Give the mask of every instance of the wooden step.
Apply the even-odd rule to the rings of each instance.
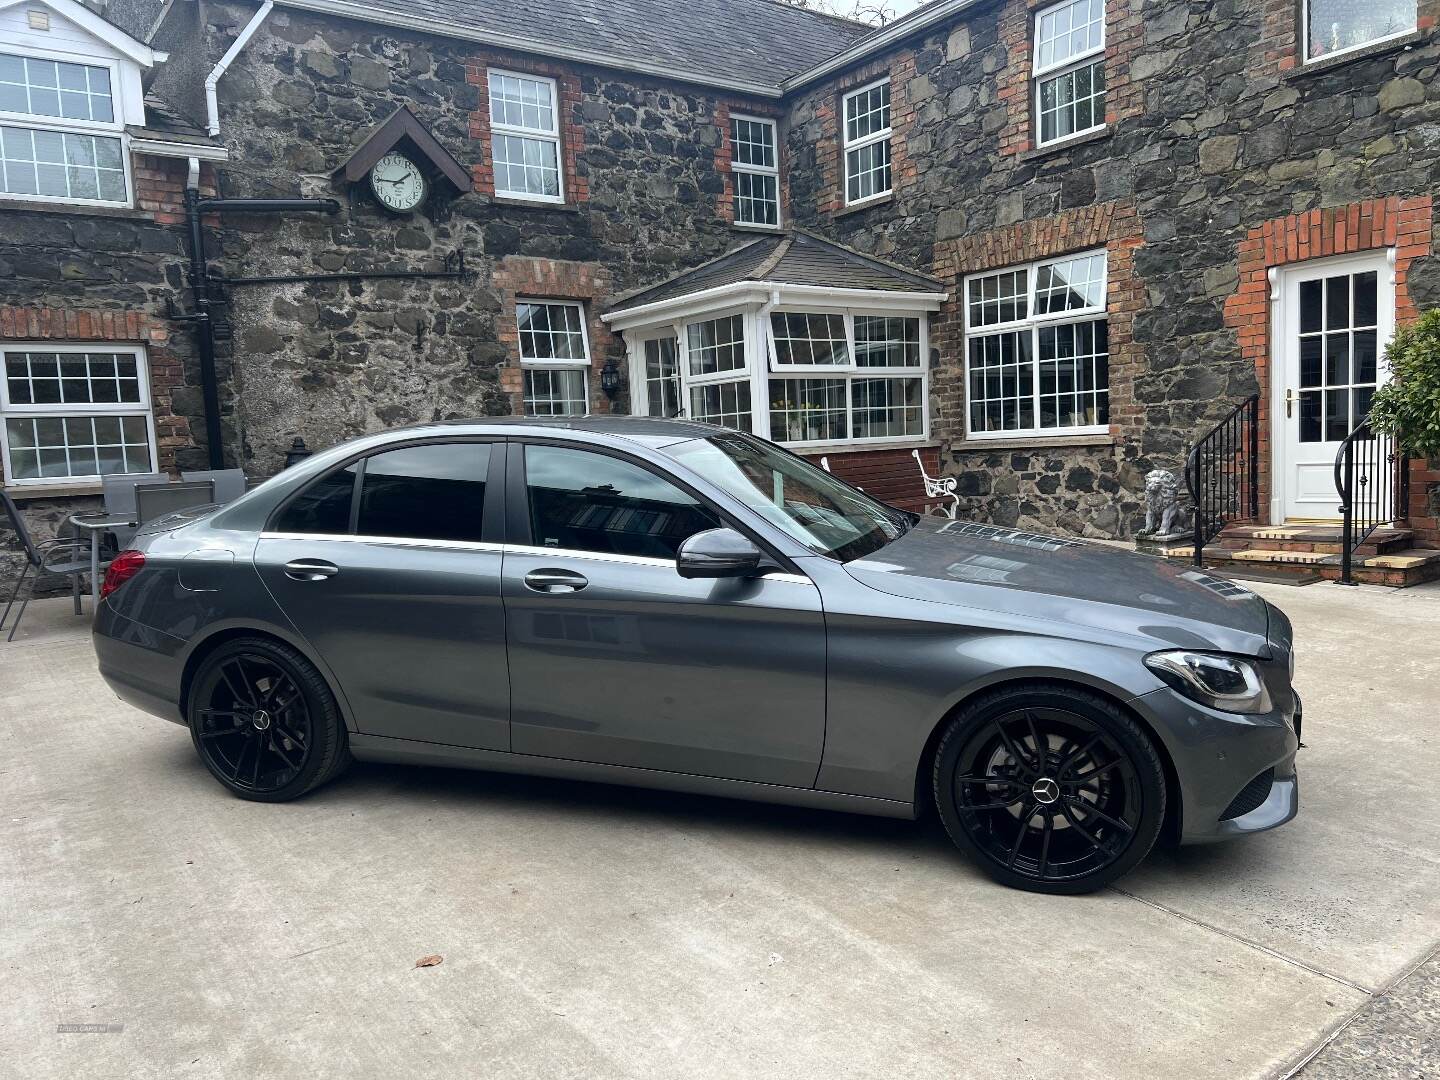
[[[1332,553],[1256,547],[1242,550],[1211,545],[1204,550],[1204,569],[1215,571],[1223,576],[1228,569],[1235,569],[1238,577],[1245,572],[1260,572],[1298,578],[1317,575],[1325,580],[1338,580],[1341,574],[1341,555]],[[1357,554],[1352,565],[1352,575],[1357,582],[1398,587],[1403,587],[1440,579],[1440,549],[1403,548],[1381,554]],[[1179,545],[1164,551],[1164,556],[1175,562],[1192,563],[1193,547],[1186,545]]]
[[[1219,546],[1235,550],[1254,549],[1341,554],[1343,550],[1343,531],[1338,525],[1287,525],[1283,526],[1231,526],[1222,531],[1216,542]],[[1363,557],[1387,554],[1410,548],[1413,540],[1413,531],[1406,529],[1383,527],[1374,530],[1356,550],[1357,555]]]

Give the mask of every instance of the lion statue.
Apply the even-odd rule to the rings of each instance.
[[[1181,511],[1179,499],[1179,481],[1173,472],[1163,469],[1153,469],[1145,477],[1145,488],[1146,519],[1143,533],[1151,535],[1170,535],[1175,529],[1176,521]]]

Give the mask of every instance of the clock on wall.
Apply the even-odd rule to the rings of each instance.
[[[428,191],[428,184],[419,167],[403,154],[392,151],[381,157],[370,170],[370,185],[378,201],[388,210],[398,213],[408,213],[413,211],[425,201]]]

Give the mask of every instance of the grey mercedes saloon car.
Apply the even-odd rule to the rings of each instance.
[[[101,673],[123,700],[188,728],[201,761],[224,787],[248,800],[292,800],[333,778],[354,758],[561,776],[911,818],[933,805],[953,841],[1003,884],[1058,894],[1091,891],[1129,871],[1162,836],[1201,842],[1273,828],[1296,815],[1300,703],[1292,687],[1292,628],[1282,612],[1237,584],[1146,557],[1014,529],[913,515],[879,503],[790,452],[748,435],[687,421],[602,418],[439,423],[360,438],[310,458],[228,504],[154,522],[110,567],[93,633]]]

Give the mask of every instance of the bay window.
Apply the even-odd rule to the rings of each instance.
[[[0,415],[4,429],[3,460],[5,483],[15,486],[96,482],[105,474],[155,472],[155,442],[144,351],[137,347],[39,343],[7,347],[3,353],[3,377],[0,381]]]
[[[1036,16],[1033,65],[1038,146],[1104,127],[1106,111],[1105,52],[1105,0],[1070,0],[1041,10]]]
[[[1094,251],[967,277],[965,289],[965,331],[968,434],[972,438],[1025,435],[1100,434],[1108,432],[1108,322],[1106,316],[1106,253]]]
[[[123,119],[117,106],[117,68],[111,64],[80,63],[7,46],[0,54],[0,198],[120,206],[130,203],[130,186],[123,137]]]
[[[744,315],[737,314],[688,324],[686,331],[690,418],[748,431],[753,430],[750,381],[747,354]]]
[[[890,82],[888,78],[848,93],[843,99],[843,128],[845,188],[845,205],[861,203],[888,195],[892,188],[891,159],[891,105]]]
[[[535,416],[584,415],[588,412],[588,374],[590,363],[583,310],[579,304],[520,299],[516,306],[519,349],[524,377],[524,413]]]

